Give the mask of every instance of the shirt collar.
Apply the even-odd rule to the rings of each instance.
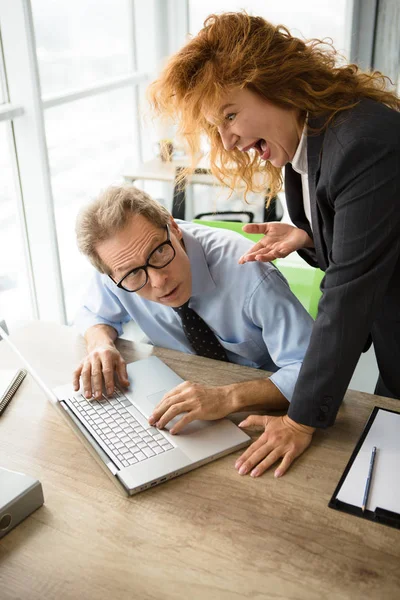
[[[202,245],[193,235],[193,234],[181,227],[186,252],[190,261],[192,276],[192,287],[191,298],[212,291],[217,287],[211,275]]]
[[[307,137],[306,132],[307,122],[306,120],[303,130],[301,138],[295,154],[292,160],[292,168],[298,173],[302,175],[308,175],[307,147]]]

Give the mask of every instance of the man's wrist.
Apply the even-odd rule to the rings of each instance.
[[[107,325],[99,324],[100,325],[95,325],[88,329],[85,333],[85,338],[87,349],[89,353],[93,351],[97,348],[102,346],[105,347],[109,347],[115,350],[115,344],[114,342],[117,337],[117,333],[115,329]]]

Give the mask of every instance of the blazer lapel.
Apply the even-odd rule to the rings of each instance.
[[[324,132],[317,135],[311,133],[307,139],[307,150],[308,172],[309,187],[311,211],[314,245],[319,265],[321,269],[325,271],[328,266],[328,258],[327,249],[322,234],[322,222],[321,215],[319,210],[316,191],[320,174],[323,142],[324,138]],[[317,128],[321,126],[324,120],[320,119],[315,119],[309,118],[309,124],[311,128]]]
[[[291,164],[289,163],[285,165],[285,192],[288,211],[291,220],[295,226],[306,231],[311,238],[313,237],[312,231],[304,210],[303,196],[302,192],[301,175],[294,171]]]

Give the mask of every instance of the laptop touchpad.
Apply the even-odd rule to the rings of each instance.
[[[168,390],[164,389],[147,396],[147,400],[151,403],[153,407],[155,407],[159,404],[163,397],[167,392],[167,391]]]

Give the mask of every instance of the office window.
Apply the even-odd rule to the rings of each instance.
[[[129,72],[133,69],[131,17],[132,4],[130,0],[68,0],[69,2],[49,0],[32,0],[32,4],[37,52],[42,92],[44,96],[74,88],[80,87]]]
[[[0,169],[1,175],[0,198],[0,321],[5,320],[10,331],[11,331],[15,323],[31,319],[33,317],[32,313],[30,292],[26,264],[26,255],[21,230],[21,215],[18,208],[18,198],[14,168],[12,162],[14,150],[11,144],[9,122],[0,123]]]
[[[60,262],[67,321],[72,321],[80,299],[82,286],[87,282],[90,271],[87,260],[78,253],[75,238],[75,219],[80,208],[108,185],[122,182],[124,172],[138,159],[140,140],[137,130],[135,85],[98,92],[94,88],[103,82],[111,82],[121,76],[129,75],[134,69],[133,0],[118,0],[111,3],[106,0],[75,0],[55,4],[50,0],[32,0],[37,55],[42,96],[45,102],[44,116]],[[88,97],[66,100],[62,97],[83,89]],[[62,105],[57,105],[60,98]]]
[[[51,175],[60,259],[68,322],[72,321],[80,299],[82,285],[87,282],[89,274],[89,263],[78,252],[75,239],[75,219],[80,208],[109,185],[122,183],[122,174],[127,171],[137,157],[137,148],[135,132],[135,123],[132,112],[135,103],[133,88],[124,88],[45,110],[45,123]]]
[[[215,13],[239,11],[244,9],[251,14],[263,17],[275,24],[282,24],[288,27],[293,35],[308,38],[314,37],[319,38],[330,37],[338,50],[347,54],[348,43],[347,36],[347,24],[346,20],[348,7],[348,0],[305,0],[282,0],[276,2],[261,0],[249,0],[245,2],[226,0],[203,0],[199,3],[195,0],[189,0],[189,21],[190,33],[195,34],[202,28],[204,20],[209,14]]]

